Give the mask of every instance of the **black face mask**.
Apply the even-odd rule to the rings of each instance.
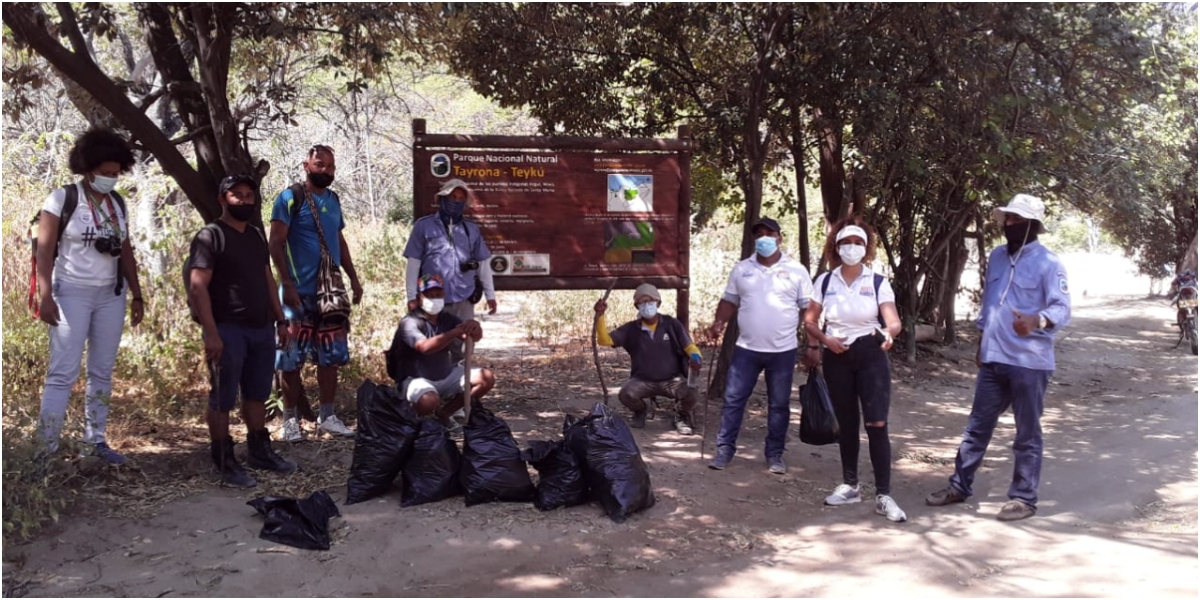
[[[335,176],[320,172],[314,173],[310,171],[307,175],[309,181],[316,189],[326,189],[333,181]]]
[[[1010,255],[1014,254],[1021,249],[1024,245],[1037,240],[1038,232],[1038,228],[1033,220],[1028,222],[1004,226],[1004,233],[1006,240],[1008,251]]]
[[[244,222],[249,222],[260,208],[256,205],[227,205],[226,208],[230,216],[234,219]]]

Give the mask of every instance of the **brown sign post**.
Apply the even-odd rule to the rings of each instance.
[[[493,256],[484,267],[492,270],[497,290],[607,289],[611,286],[629,290],[646,281],[662,289],[678,289],[677,317],[686,324],[689,316],[690,176],[691,141],[687,126],[679,128],[679,139],[618,139],[571,137],[476,136],[426,133],[424,119],[413,119],[414,219],[436,212],[436,193],[448,178],[464,179],[477,197],[467,216],[477,223]]]

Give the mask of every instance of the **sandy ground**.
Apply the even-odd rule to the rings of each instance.
[[[614,524],[594,505],[541,514],[530,505],[494,504],[465,508],[460,499],[401,510],[398,490],[377,500],[342,508],[343,518],[333,520],[334,546],[327,552],[303,551],[260,540],[261,521],[244,502],[257,494],[212,486],[202,445],[179,446],[172,453],[134,457],[141,463],[199,483],[191,495],[155,506],[138,517],[108,517],[99,509],[68,517],[35,542],[4,547],[4,595],[69,596],[958,596],[1197,596],[1197,360],[1184,349],[1171,350],[1173,312],[1162,299],[1094,298],[1078,300],[1073,325],[1058,341],[1059,368],[1052,382],[1044,419],[1046,449],[1038,516],[1015,524],[995,521],[1011,476],[1012,418],[1004,416],[969,502],[941,509],[924,507],[923,496],[945,484],[969,409],[974,380],[973,341],[923,349],[916,367],[896,364],[891,427],[894,457],[893,495],[909,514],[909,522],[896,525],[873,513],[873,502],[831,509],[820,502],[841,477],[836,446],[808,447],[794,437],[800,413],[795,403],[787,453],[788,475],[769,475],[762,461],[765,409],[761,384],[743,430],[739,456],[726,472],[709,471],[698,455],[698,437],[677,436],[661,417],[635,433],[651,472],[659,503],[623,524]],[[510,311],[485,323],[489,336],[479,350],[481,361],[497,369],[501,386],[489,405],[509,421],[519,441],[552,438],[562,423],[560,409],[581,413],[600,397],[588,347],[545,357],[523,344]],[[310,470],[325,469],[338,478],[328,489],[340,505],[351,443],[310,441],[284,451]],[[609,385],[619,380],[625,357],[605,351]],[[864,436],[860,470],[864,482],[872,481]],[[716,430],[718,407],[707,410],[710,433]]]

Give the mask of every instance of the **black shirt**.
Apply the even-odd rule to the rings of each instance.
[[[687,358],[684,349],[692,343],[690,337],[682,323],[669,315],[661,314],[653,335],[644,330],[640,319],[628,322],[610,333],[614,346],[623,348],[631,355],[631,376],[644,381],[662,382],[687,375]]]
[[[444,379],[448,376],[455,365],[451,355],[450,345],[438,352],[426,355],[415,349],[415,343],[451,331],[463,321],[453,315],[442,313],[438,315],[436,325],[429,321],[425,313],[418,308],[403,318],[395,333],[387,358],[387,368],[390,376],[399,384],[409,377],[418,377],[433,381]]]
[[[212,269],[212,277],[208,289],[211,301],[213,318],[216,322],[255,327],[269,326],[273,322],[270,295],[275,292],[267,287],[266,272],[269,262],[269,251],[263,232],[249,224],[242,233],[219,219],[216,224],[224,235],[223,249],[219,253],[215,251],[214,234],[211,228],[203,228],[192,240],[193,268]]]

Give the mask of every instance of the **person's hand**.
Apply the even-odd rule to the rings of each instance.
[[[604,314],[607,309],[607,304],[605,300],[601,299],[596,302],[594,306],[594,311],[598,314]]]
[[[803,365],[810,369],[816,368],[821,362],[820,348],[806,348],[801,360]]]
[[[724,328],[724,324],[715,321],[710,327],[705,330],[707,335],[714,343],[720,340],[721,335]]]
[[[488,313],[490,315],[495,315],[497,312],[497,303],[495,299],[487,299]]]
[[[351,279],[352,301],[354,305],[360,304],[363,294],[363,289],[357,277]]]
[[[411,299],[407,301],[407,307],[409,312],[415,311],[418,308],[419,304],[417,299]]]
[[[1023,314],[1013,309],[1014,320],[1013,329],[1018,335],[1023,337],[1028,335],[1037,329],[1039,318],[1037,314]]]
[[[287,321],[279,321],[276,326],[277,348],[282,349],[287,348],[291,336],[290,329]]]
[[[880,344],[881,349],[885,351],[889,351],[894,345],[894,338],[886,330],[878,330],[883,334],[885,338],[884,342]]]
[[[217,330],[205,331],[202,335],[205,353],[206,362],[213,363],[219,362],[223,349],[223,342]]]
[[[475,341],[479,341],[482,336],[482,325],[477,321],[472,319],[464,322],[460,326],[464,339],[468,336]]]
[[[297,310],[301,308],[301,300],[295,285],[294,283],[291,282],[283,284],[283,303]]]
[[[848,348],[845,344],[845,338],[826,337],[825,345],[829,350],[835,354],[841,354],[847,351]]]
[[[130,323],[132,327],[137,327],[142,321],[144,317],[144,300],[141,298],[135,298],[131,301],[130,308]]]
[[[689,368],[694,371],[700,371],[702,366],[702,357],[698,354],[691,354],[689,362]]]
[[[39,319],[51,326],[57,326],[59,317],[58,307],[51,294],[47,293],[41,295],[39,305]]]

